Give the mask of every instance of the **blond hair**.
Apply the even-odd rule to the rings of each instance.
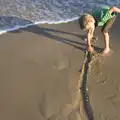
[[[89,14],[86,14],[82,15],[79,19],[80,28],[83,29],[85,29],[88,24],[89,23],[88,18],[93,18],[93,16]]]

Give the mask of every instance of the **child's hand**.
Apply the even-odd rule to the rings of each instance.
[[[93,52],[94,50],[95,49],[91,46],[88,46],[88,49],[86,49],[90,52]]]

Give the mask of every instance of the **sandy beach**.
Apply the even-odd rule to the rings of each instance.
[[[47,24],[41,24],[37,26],[33,26],[4,34],[0,35],[0,120],[120,120],[120,114],[119,116],[120,106],[120,86],[119,77],[120,65],[119,61],[120,59],[119,55],[120,47],[119,48],[120,43],[119,39],[120,37],[119,30],[120,26],[119,22],[120,18],[118,18],[111,31],[111,38],[110,42],[112,50],[111,54],[107,57],[103,57],[99,56],[94,58],[93,61],[89,60],[89,55],[85,56],[86,43],[84,37],[85,39],[85,33],[79,29],[78,21],[69,22],[69,23],[49,25]],[[91,117],[86,117],[84,109],[84,104],[81,108],[81,92],[79,89],[81,80],[86,80],[86,88],[89,98],[89,103],[91,110],[87,112]],[[95,32],[95,36],[98,36],[99,40],[94,42],[95,46],[102,48],[104,47],[104,41],[99,29]],[[88,70],[90,65],[91,70]]]
[[[43,120],[66,119],[68,115],[74,108],[78,86],[79,74],[79,70],[83,64],[84,58],[84,53],[85,43],[83,40],[84,35],[80,31],[77,21],[65,24],[53,25],[43,25],[28,27],[28,28],[4,34],[0,36],[1,41],[0,42],[0,120]],[[71,116],[77,116],[73,114],[69,117],[72,119]]]

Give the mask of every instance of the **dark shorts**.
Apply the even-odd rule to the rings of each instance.
[[[104,34],[105,33],[109,32],[109,30],[112,26],[116,19],[116,16],[111,19],[106,22],[108,23],[105,23],[101,30]]]

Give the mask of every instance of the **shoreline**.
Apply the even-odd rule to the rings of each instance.
[[[31,27],[37,25],[38,26],[47,24],[50,25],[54,25],[63,24],[67,24],[67,23],[76,21],[80,18],[78,17],[74,17],[76,18],[73,18],[69,20],[64,21],[50,22],[43,22],[45,21],[41,22],[34,22],[27,20],[23,19],[23,20],[19,18],[17,18],[19,20],[22,21],[28,22],[28,24],[24,25],[17,25],[14,27],[2,30],[0,30],[0,35],[2,35],[2,34],[14,31],[21,29],[26,29],[24,28]],[[16,17],[13,17],[11,16],[13,20],[16,19]],[[9,20],[9,17],[8,18]]]

